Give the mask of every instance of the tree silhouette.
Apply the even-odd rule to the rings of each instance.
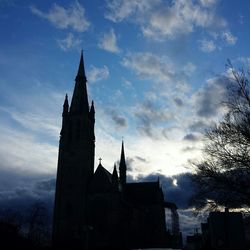
[[[226,113],[222,121],[213,126],[205,132],[204,159],[199,162],[193,163],[195,171],[192,179],[197,189],[197,193],[192,197],[191,202],[195,206],[198,211],[202,209],[214,209],[219,206],[223,206],[231,208],[250,208],[250,81],[250,73],[245,69],[236,70],[228,60],[227,68],[229,73],[226,79],[228,87],[226,99],[224,103]]]
[[[46,205],[41,202],[36,202],[31,206],[30,210],[26,219],[26,223],[28,228],[27,237],[36,245],[40,246],[48,244],[48,242],[50,235],[48,224],[49,224],[48,219],[48,214],[47,210],[45,206]]]

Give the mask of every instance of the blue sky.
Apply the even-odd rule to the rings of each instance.
[[[23,175],[39,178],[54,178],[56,170],[59,134],[61,123],[62,104],[66,93],[71,97],[81,49],[84,50],[85,65],[90,99],[94,99],[96,107],[96,165],[100,156],[104,165],[109,171],[119,158],[122,136],[125,141],[126,154],[129,165],[129,175],[135,179],[158,173],[164,176],[170,176],[190,171],[189,160],[201,158],[202,132],[214,122],[220,120],[224,112],[221,102],[226,91],[226,84],[221,76],[230,74],[224,66],[228,58],[236,65],[242,65],[246,67],[250,66],[249,43],[249,1],[217,0],[95,0],[87,1],[0,0],[0,141],[1,173],[10,172],[21,180],[18,185],[23,185]],[[11,185],[2,185],[0,189],[7,192]]]

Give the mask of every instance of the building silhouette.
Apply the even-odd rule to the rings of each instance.
[[[119,169],[119,176],[115,164],[112,173],[106,170],[100,162],[95,172],[94,169],[95,147],[95,135],[94,131],[95,119],[95,110],[93,100],[89,106],[83,56],[81,52],[80,62],[75,82],[74,90],[70,106],[66,95],[63,107],[62,120],[62,127],[60,135],[55,201],[53,224],[53,243],[54,247],[69,249],[125,249],[172,246],[180,244],[180,236],[176,206],[171,203],[164,202],[164,196],[159,182],[126,183],[126,163],[124,145],[122,141]],[[173,223],[174,233],[167,232],[166,227],[164,207],[169,207],[175,220]]]

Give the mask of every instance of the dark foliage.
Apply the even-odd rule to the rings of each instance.
[[[204,157],[203,161],[194,163],[195,174],[192,179],[198,190],[194,197],[192,198],[191,203],[199,210],[206,208],[210,210],[215,209],[219,206],[223,206],[231,208],[244,208],[248,209],[250,206],[250,81],[250,74],[245,70],[235,70],[230,62],[228,62],[227,92],[227,96],[224,105],[226,112],[223,120],[206,131],[205,136]]]
[[[41,202],[36,202],[31,207],[27,214],[22,213],[9,209],[0,211],[0,236],[1,246],[5,249],[18,249],[35,250],[49,249],[50,241],[50,233],[48,225],[47,214],[46,208],[44,206]]]

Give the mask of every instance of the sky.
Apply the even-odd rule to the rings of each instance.
[[[80,0],[67,1],[21,0],[0,0],[0,160],[0,199],[14,206],[20,197],[46,199],[53,196],[54,182],[57,165],[58,143],[61,124],[62,107],[66,92],[71,98],[79,62],[81,49],[83,49],[88,86],[89,100],[94,100],[96,111],[96,153],[95,166],[101,156],[103,166],[112,172],[113,164],[119,160],[122,138],[125,144],[125,150],[128,166],[128,175],[130,180],[154,180],[160,176],[168,197],[177,202],[179,207],[187,209],[180,197],[187,199],[182,195],[192,193],[191,188],[187,186],[186,178],[192,170],[190,161],[202,158],[203,134],[205,129],[221,119],[224,111],[222,103],[227,85],[223,77],[229,74],[225,65],[229,58],[234,65],[246,67],[250,66],[249,43],[249,13],[250,1],[216,0]]]

